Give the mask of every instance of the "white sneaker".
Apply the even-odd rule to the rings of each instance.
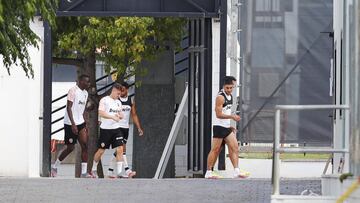
[[[223,177],[221,176],[215,172],[213,171],[207,171],[205,175],[205,178],[208,179],[218,179]]]
[[[113,171],[109,171],[108,169],[107,176],[108,178],[113,179],[118,177],[114,174],[114,172]]]
[[[234,178],[246,178],[250,176],[250,173],[246,171],[242,170],[235,170],[234,174]]]
[[[86,174],[81,174],[80,178],[93,178],[93,176],[89,173],[84,173]]]
[[[90,178],[98,178],[97,171],[91,171],[89,174]]]
[[[133,170],[129,169],[127,171],[126,169],[125,175],[122,177],[127,178],[131,178],[135,176],[136,175],[136,171],[131,171]]]
[[[51,167],[50,177],[51,176],[52,177],[56,177],[57,175],[57,168]]]

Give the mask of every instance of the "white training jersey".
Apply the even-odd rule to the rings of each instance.
[[[99,110],[101,110],[105,112],[110,115],[115,115],[120,112],[122,111],[122,105],[120,100],[118,99],[114,99],[109,96],[108,96],[101,98],[99,105]],[[116,122],[115,120],[101,117],[101,121],[100,128],[103,129],[115,129],[120,128],[120,122]]]
[[[233,103],[233,99],[232,95],[228,95],[221,89],[217,96],[223,96],[225,100],[225,101],[222,107],[222,113],[226,115],[231,115],[231,110]],[[227,128],[230,128],[231,126],[231,119],[220,119],[215,116],[214,123],[213,125],[220,126]],[[215,114],[216,116],[216,111]]]
[[[71,108],[72,112],[73,119],[75,123],[75,125],[79,125],[85,122],[83,115],[83,114],[85,110],[86,104],[88,97],[88,93],[86,90],[82,90],[76,85],[68,91],[67,100],[72,102],[73,104]],[[68,125],[72,125],[67,111],[65,108],[64,124]]]
[[[119,121],[121,128],[129,128],[129,123],[131,111],[133,103],[130,97],[120,97],[119,100],[121,101],[122,105],[122,112],[124,116],[124,118]]]

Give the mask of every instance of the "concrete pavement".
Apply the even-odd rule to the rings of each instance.
[[[286,178],[320,178],[325,167],[326,162],[322,161],[318,161],[314,162],[281,162],[280,167],[280,173],[281,177]],[[272,159],[240,159],[239,164],[240,168],[250,172],[251,174],[251,178],[266,178],[270,179],[272,172]],[[74,166],[73,164],[63,164],[59,166],[58,174],[60,178],[73,178],[75,173]],[[226,160],[226,171],[218,171],[222,176],[230,178],[233,174],[233,168],[230,161]],[[109,156],[104,156],[103,161],[103,169],[105,173],[107,171],[109,160],[113,157]],[[330,164],[327,174],[331,174],[331,166]],[[215,169],[217,168],[215,165]]]
[[[164,179],[160,180],[148,179],[78,179],[46,178],[0,178],[0,202],[100,202],[154,202],[159,203],[166,202],[212,202],[216,203],[231,202],[270,202],[271,188],[271,184],[269,179],[245,179],[241,180],[227,179],[216,180],[196,179]],[[287,179],[281,181],[281,194],[299,194],[306,189],[310,189],[314,192],[319,194],[321,190],[320,179],[313,179],[309,180],[299,179]]]

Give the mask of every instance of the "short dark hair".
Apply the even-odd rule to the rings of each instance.
[[[79,76],[78,79],[80,81],[84,80],[86,78],[90,78],[89,75],[83,74]]]
[[[127,89],[131,86],[126,82],[121,82],[121,85]]]
[[[223,79],[223,85],[229,85],[233,84],[233,81],[236,81],[236,78],[232,76],[225,76]]]
[[[116,82],[116,83],[113,84],[113,88],[120,90],[121,90],[121,86],[122,88],[121,84]]]

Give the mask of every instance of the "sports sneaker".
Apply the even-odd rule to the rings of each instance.
[[[51,167],[51,171],[50,176],[52,177],[56,177],[57,175],[57,168],[55,168]]]
[[[117,178],[117,176],[113,174],[115,173],[112,171],[108,171],[107,176],[108,178],[112,179]]]
[[[250,176],[250,173],[246,171],[242,170],[237,171],[235,170],[234,174],[234,178],[246,178]]]
[[[91,179],[92,178],[98,178],[97,171],[92,171],[88,173]]]
[[[80,178],[93,178],[93,176],[89,173],[83,173],[85,174],[81,174]]]
[[[213,171],[207,171],[205,175],[205,178],[208,179],[219,179],[223,177],[221,176],[217,173]]]
[[[136,175],[136,171],[131,171],[133,170],[129,169],[127,170],[126,170],[125,174],[122,176],[125,178],[131,178],[135,176]]]

